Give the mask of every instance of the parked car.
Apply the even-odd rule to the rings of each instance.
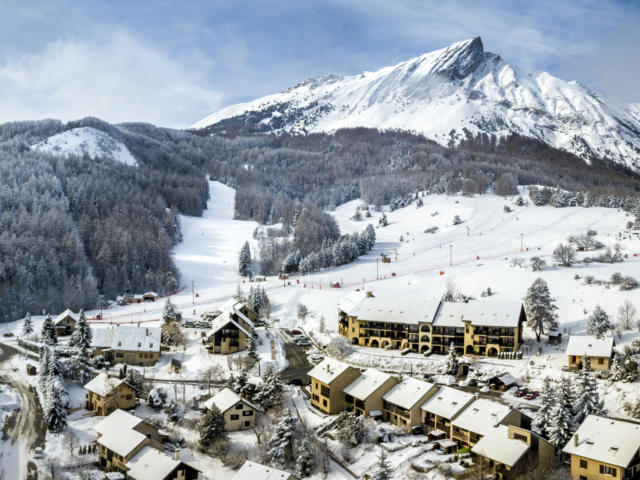
[[[258,319],[253,322],[253,323],[255,327],[261,327],[265,326],[265,324],[264,320],[260,319]]]
[[[11,332],[5,332],[4,334],[3,332],[3,337],[12,337],[15,335]]]
[[[314,364],[316,364],[322,361],[325,357],[324,355],[316,353],[313,353],[308,356],[309,361]]]
[[[299,346],[308,347],[306,346],[311,346],[310,342],[305,338],[301,338],[296,341],[296,344]]]
[[[536,399],[539,395],[539,393],[535,391],[530,391],[523,397],[527,400],[532,400]]]
[[[529,390],[526,388],[522,388],[515,391],[514,394],[515,397],[523,397],[529,393]]]
[[[303,333],[299,330],[296,329],[289,331],[290,335],[300,335]]]
[[[33,458],[36,459],[40,459],[44,457],[44,453],[42,448],[40,447],[36,447],[34,450]]]

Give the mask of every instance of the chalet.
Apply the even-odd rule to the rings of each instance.
[[[590,414],[582,423],[563,449],[564,454],[570,456],[571,476],[573,480],[599,480],[622,479],[636,480],[640,478],[640,425],[625,421],[611,419]]]
[[[394,376],[371,368],[365,371],[351,383],[343,389],[345,409],[359,415],[382,416],[382,406],[383,402],[382,397],[399,382]]]
[[[490,378],[488,383],[491,390],[503,392],[508,390],[513,387],[518,385],[518,380],[509,373],[505,372],[498,375],[496,375]]]
[[[86,409],[100,416],[108,415],[116,409],[130,409],[135,407],[136,399],[136,390],[128,384],[122,379],[110,377],[104,373],[100,373],[84,386],[87,391],[86,398]]]
[[[555,447],[534,432],[511,425],[499,425],[489,430],[471,449],[483,464],[482,470],[497,480],[515,480],[539,465],[543,465],[553,461],[555,456]]]
[[[299,480],[295,476],[285,471],[277,469],[247,460],[237,472],[233,478],[233,480]]]
[[[157,300],[158,296],[159,295],[155,292],[147,292],[142,295],[143,302],[154,302]]]
[[[562,342],[562,333],[558,330],[552,330],[547,333],[548,339],[548,343],[551,345],[560,345]]]
[[[210,351],[216,354],[229,354],[244,350],[249,347],[249,342],[253,334],[254,325],[252,318],[256,319],[258,317],[242,302],[237,302],[232,300],[224,304],[219,311],[219,313],[212,321],[211,326],[205,337],[204,341]]]
[[[59,315],[53,320],[54,327],[55,327],[57,336],[62,336],[71,335],[79,318],[79,315],[74,313],[69,309],[67,309]]]
[[[392,298],[376,298],[371,291],[356,290],[344,298],[338,303],[339,333],[349,339],[352,344],[376,348],[382,348],[389,347],[397,349],[410,348],[413,352],[426,351],[421,346],[419,327],[420,323],[431,323],[440,300],[430,299],[424,300],[417,296],[406,295]]]
[[[345,406],[345,397],[343,390],[357,378],[360,376],[360,372],[351,366],[337,360],[331,358],[327,358],[312,369],[308,374],[311,380],[311,404],[322,411],[328,414],[334,414],[343,411]]]
[[[210,410],[215,405],[223,415],[226,431],[234,431],[254,428],[257,414],[259,410],[256,406],[245,400],[228,388],[224,388],[204,403],[204,407]]]
[[[356,345],[381,348],[388,347],[400,349],[408,348],[415,352],[425,352],[446,353],[452,343],[459,354],[495,356],[501,353],[517,351],[522,343],[522,329],[527,317],[521,302],[499,302],[492,300],[479,300],[466,303],[449,303],[434,299],[424,299],[419,295],[406,295],[389,298],[376,298],[370,291],[356,290],[338,302],[338,332]]]
[[[93,427],[98,436],[96,441],[99,452],[99,467],[108,472],[115,471],[126,475],[127,471],[126,464],[139,452],[145,447],[149,446],[161,451],[163,450],[162,437],[156,427],[137,417],[122,410],[117,409]]]
[[[123,302],[128,304],[141,303],[144,301],[144,296],[141,294],[125,294],[122,298]]]
[[[432,396],[439,390],[434,384],[413,378],[407,377],[388,391],[383,397],[383,416],[384,420],[401,427],[411,428],[420,425],[422,421],[420,407]]]
[[[499,425],[512,425],[524,428],[530,428],[530,419],[519,411],[506,405],[482,398],[477,398],[470,404],[451,421],[451,429],[450,438],[455,441],[462,447],[470,447],[474,445]]]
[[[92,329],[93,336],[91,345],[94,350],[94,355],[101,355],[108,361],[112,363],[125,363],[129,365],[150,366],[154,365],[160,357],[161,329],[157,327],[140,327],[121,325],[109,327]]]
[[[570,335],[566,351],[568,358],[568,365],[570,369],[578,369],[582,368],[583,359],[585,356],[589,359],[590,370],[608,370],[610,365],[613,354],[613,348],[615,344],[613,337],[598,338],[593,336],[584,336]]]
[[[436,437],[444,435],[449,436],[451,432],[451,422],[470,404],[474,401],[475,397],[473,394],[447,386],[443,386],[437,390],[437,392],[422,404],[421,409],[423,416],[423,422],[428,432]]]
[[[175,451],[172,457],[150,446],[145,446],[128,461],[126,465],[127,469],[127,479],[132,480],[198,480],[199,470],[179,459],[179,450]]]

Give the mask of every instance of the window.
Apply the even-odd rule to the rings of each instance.
[[[581,469],[586,469],[588,468],[588,464],[587,460],[581,459],[580,458],[579,464]]]
[[[119,352],[117,354],[116,352],[116,357],[121,358],[124,356],[123,353]]]
[[[126,400],[131,400],[133,398],[132,394],[127,394],[126,396]]]
[[[600,365],[604,364],[604,360],[603,358],[599,358],[598,360],[598,364]]]
[[[122,346],[122,342],[120,341],[118,341],[118,345],[119,347]]]
[[[251,422],[249,421],[244,421],[244,425],[245,427],[249,427],[251,426]]]
[[[327,407],[327,400],[323,399],[323,400],[322,402],[324,407]]]
[[[141,344],[140,341],[138,344],[138,348],[141,348]]]
[[[319,402],[319,396],[317,394],[313,394],[312,397],[313,400],[317,402],[318,400]]]
[[[600,465],[600,473],[602,474],[611,476],[616,477],[617,473],[617,469],[613,467],[611,467],[604,465]]]
[[[253,410],[246,410],[244,411],[243,412],[243,416],[253,416]]]
[[[239,415],[235,414],[231,414],[230,419],[233,420],[237,420],[239,419]]]
[[[236,405],[236,410],[242,410],[243,406],[243,405],[244,404],[240,403]]]

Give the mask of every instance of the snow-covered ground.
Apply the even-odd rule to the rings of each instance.
[[[77,127],[52,136],[32,146],[32,149],[61,156],[77,155],[78,156],[87,155],[91,158],[101,157],[110,159],[128,166],[138,167],[138,162],[124,144],[105,133],[92,127]]]

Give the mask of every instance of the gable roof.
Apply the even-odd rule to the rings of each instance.
[[[128,477],[137,480],[164,480],[178,467],[185,463],[179,460],[176,460],[170,456],[150,446],[145,446],[130,459],[126,464]]]
[[[467,308],[468,304],[464,303],[442,302],[434,316],[433,325],[436,326],[441,327],[464,328],[463,316]]]
[[[380,298],[370,295],[363,291],[354,291],[338,303],[338,308],[350,316],[356,317],[360,320],[369,321],[376,321],[392,323],[415,324],[422,322],[431,323],[440,302],[439,299],[431,299],[413,295],[389,296]]]
[[[66,310],[57,316],[53,321],[54,324],[57,324],[63,320],[68,317],[72,318],[73,320],[77,322],[79,318],[79,314],[75,314],[74,312],[69,309],[66,309]]]
[[[104,373],[100,373],[85,385],[84,388],[91,392],[93,392],[103,397],[112,393],[116,388],[125,383],[125,381],[121,379],[114,377],[110,377]]]
[[[311,377],[327,385],[331,383],[352,367],[347,364],[328,357],[321,362],[308,372],[309,377]]]
[[[112,433],[118,433],[125,430],[131,430],[144,421],[138,417],[123,410],[117,409],[94,426],[92,429],[102,436]]]
[[[238,471],[232,480],[287,480],[297,478],[288,472],[263,465],[247,460]]]
[[[476,399],[459,414],[456,418],[451,421],[452,425],[484,436],[494,428],[498,426],[511,411],[511,407],[489,400],[482,398]]]
[[[588,415],[563,449],[564,453],[575,455],[626,468],[640,448],[640,425],[625,421],[611,419],[593,415]],[[574,442],[577,435],[577,446]]]
[[[141,444],[147,440],[147,436],[133,429],[122,429],[119,431],[111,431],[101,436],[97,439],[97,443],[119,455],[125,457]]]
[[[246,335],[246,336],[251,337],[252,335],[247,329],[242,326],[232,318],[228,314],[228,312],[224,312],[212,321],[211,326],[206,336],[209,337],[222,329],[229,324],[232,324]]]
[[[222,414],[239,403],[244,403],[255,410],[259,410],[258,408],[249,402],[241,398],[240,396],[230,389],[225,387],[216,394],[207,400],[203,404],[207,409],[211,409],[214,404],[219,409]]]
[[[233,298],[231,298],[220,307],[219,311],[221,312],[219,316],[225,313],[229,315],[232,314],[236,314],[252,328],[255,327],[253,323],[241,310],[242,308],[246,308],[250,310],[255,314],[245,302],[239,301]]]
[[[447,419],[453,419],[464,409],[466,405],[474,399],[474,395],[468,392],[447,386],[443,386],[421,406],[421,410],[434,414]]]
[[[585,355],[589,357],[610,357],[613,351],[614,341],[613,337],[597,338],[593,336],[586,336],[570,335],[566,351],[567,355],[580,356]]]
[[[521,312],[523,307],[521,301],[505,301],[482,300],[478,301],[472,301],[467,304],[467,308],[464,314],[464,321],[470,321],[472,325],[477,326],[508,327],[514,328],[518,326]]]
[[[155,352],[160,352],[161,336],[161,328],[157,327],[142,327],[123,325],[101,328],[92,328],[93,336],[91,346],[95,348],[110,348],[113,350],[134,351]]]
[[[407,410],[412,408],[419,402],[421,402],[423,397],[436,388],[434,384],[411,377],[406,377],[401,382],[396,385],[383,396],[384,400]]]
[[[372,368],[366,370],[357,378],[344,389],[344,393],[350,395],[355,398],[361,400],[365,400],[383,386],[384,383],[393,378],[392,374],[388,374]]]
[[[530,446],[525,442],[508,436],[509,430],[507,426],[500,425],[495,428],[490,429],[471,450],[472,452],[508,466],[513,467],[524,454],[529,450]]]

